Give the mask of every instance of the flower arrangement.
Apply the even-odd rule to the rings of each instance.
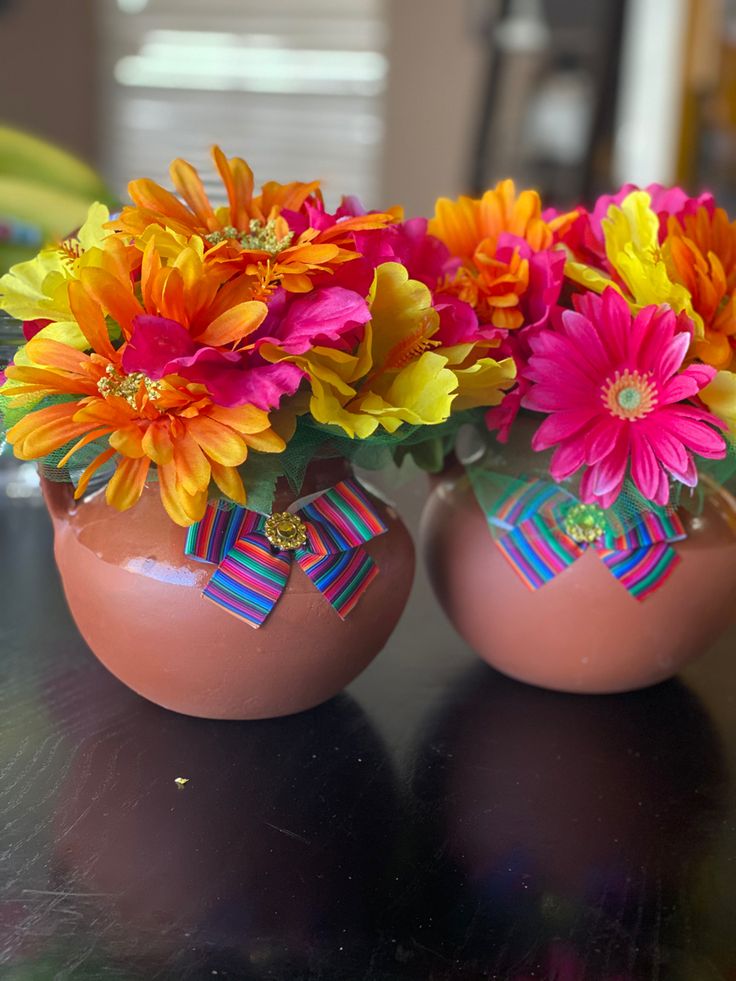
[[[593,547],[615,578],[641,601],[661,586],[680,560],[675,544],[688,536],[681,509],[697,513],[736,469],[736,227],[708,193],[692,198],[679,188],[625,186],[616,194],[566,213],[543,210],[538,194],[527,189],[517,195],[511,182],[505,180],[478,199],[439,200],[429,228],[461,263],[435,288],[439,296],[449,293],[474,308],[484,335],[495,342],[497,356],[513,360],[517,377],[498,405],[485,410],[485,431],[495,432],[484,457],[467,466],[471,483],[500,551],[531,590],[541,588]],[[510,439],[518,452],[514,461],[501,448]]]
[[[521,408],[545,416],[531,438],[534,451],[552,450],[547,473],[556,482],[578,477],[580,500],[608,510],[624,497],[659,507],[682,502],[684,489],[695,489],[702,474],[730,468],[732,433],[736,432],[736,227],[708,194],[690,198],[680,189],[623,187],[616,195],[601,197],[590,210],[580,207],[566,214],[544,212],[533,190],[515,196],[512,182],[505,181],[479,199],[439,200],[429,227],[462,262],[457,272],[441,286],[474,307],[485,335],[495,337],[499,356],[513,359],[518,376],[498,406],[486,411],[486,426],[508,441]]]
[[[196,170],[182,159],[173,162],[170,173],[176,194],[144,178],[129,184],[130,202],[113,218],[102,204],[94,205],[81,229],[0,277],[0,308],[23,322],[25,340],[5,374],[0,403],[7,439],[20,459],[40,461],[46,476],[73,480],[80,498],[93,480],[105,482],[107,503],[122,511],[135,505],[148,481],[156,480],[167,515],[182,527],[201,521],[212,496],[268,512],[276,477],[287,475],[296,491],[313,456],[342,456],[363,462],[388,456],[450,431],[466,410],[497,405],[516,375],[515,361],[498,346],[498,326],[484,327],[452,245],[429,233],[426,220],[403,220],[399,209],[368,213],[355,198],[345,197],[335,212],[327,211],[318,183],[266,183],[257,194],[249,165],[212,149],[227,204],[213,205]],[[545,288],[535,267],[527,308],[534,308]],[[513,314],[497,314],[503,328]]]

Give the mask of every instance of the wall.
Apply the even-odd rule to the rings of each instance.
[[[429,213],[438,194],[453,196],[466,189],[484,75],[486,38],[479,31],[478,6],[462,0],[387,0],[390,66],[386,108],[386,138],[383,172],[384,199],[390,202],[403,201],[409,214]]]
[[[96,100],[97,92],[95,58],[91,56],[96,49],[95,20],[96,0],[4,0],[0,5],[0,122],[14,124],[55,141],[93,161],[96,155]]]

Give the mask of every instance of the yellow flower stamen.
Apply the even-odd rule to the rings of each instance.
[[[601,390],[601,399],[611,415],[624,420],[633,421],[643,418],[651,412],[658,402],[656,386],[652,380],[650,372],[642,373],[637,370],[632,371],[626,369],[622,372],[616,371],[613,377],[605,382]]]
[[[106,369],[106,374],[97,383],[98,392],[105,397],[121,397],[134,409],[139,409],[138,398],[142,383],[148,400],[154,401],[159,397],[161,389],[160,383],[152,380],[139,371],[124,376],[118,372],[114,365],[109,364]]]

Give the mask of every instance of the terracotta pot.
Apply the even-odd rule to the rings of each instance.
[[[55,555],[70,610],[84,639],[103,664],[130,688],[159,705],[192,716],[229,719],[258,719],[290,714],[310,708],[334,696],[356,677],[382,649],[403,611],[412,583],[415,555],[409,534],[393,509],[372,498],[390,530],[366,544],[381,572],[344,622],[294,562],[286,589],[269,619],[257,630],[200,596],[215,568],[184,556],[185,532],[165,515],[156,486],[147,486],[139,503],[129,511],[119,513],[106,504],[102,491],[75,505],[70,485],[45,482],[44,493],[54,526]],[[306,495],[332,486],[349,473],[342,462],[326,461],[309,473],[302,492]],[[284,510],[295,496],[285,487],[278,488],[273,510]]]
[[[528,589],[494,544],[485,518],[463,469],[457,467],[435,480],[423,515],[421,529],[422,550],[437,599],[460,634],[485,661],[513,678],[552,689],[574,692],[609,693],[643,688],[674,676],[683,665],[706,651],[731,622],[736,595],[736,511],[732,497],[714,487],[699,517],[681,514],[689,537],[673,546],[683,560],[659,589],[642,601],[633,598],[604,565],[594,549],[590,549],[568,569],[535,591]],[[531,453],[507,462],[516,473],[540,474],[540,464],[530,473]]]

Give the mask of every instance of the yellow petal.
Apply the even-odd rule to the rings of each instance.
[[[699,393],[700,397],[714,414],[726,422],[732,435],[736,435],[736,374],[730,371],[723,370],[717,372],[713,380]]]

